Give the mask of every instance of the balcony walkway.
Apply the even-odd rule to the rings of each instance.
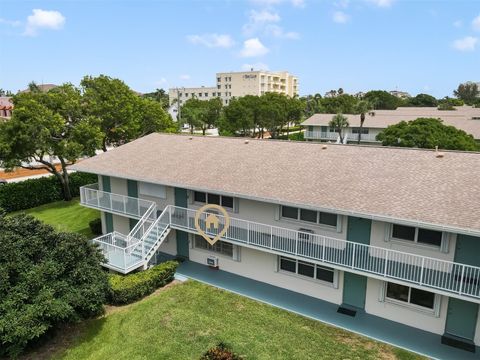
[[[338,305],[247,278],[220,270],[213,270],[201,264],[186,261],[177,268],[177,274],[179,278],[186,277],[277,307],[316,320],[402,348],[436,359],[480,360],[480,347],[476,348],[476,353],[472,353],[441,344],[439,335],[434,334],[358,311],[355,317],[340,314],[336,312]]]

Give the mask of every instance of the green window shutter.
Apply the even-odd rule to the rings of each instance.
[[[111,192],[111,184],[110,177],[108,176],[102,176],[102,190],[106,192]]]
[[[138,185],[137,181],[131,180],[127,180],[127,186],[128,196],[133,197],[138,197]]]

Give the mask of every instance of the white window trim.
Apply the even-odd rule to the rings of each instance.
[[[167,199],[167,189],[165,185],[158,184],[145,182],[138,182],[138,196],[142,195],[155,198],[162,199]],[[161,191],[151,191],[153,187],[154,190],[156,188]]]
[[[190,248],[207,254],[217,256],[217,257],[235,261],[240,262],[241,262],[241,251],[239,246],[232,244],[232,256],[230,256],[217,252],[202,248],[196,246],[195,243],[195,234],[190,233],[189,236]]]
[[[436,317],[440,317],[441,303],[441,295],[434,293],[434,304],[433,309],[414,304],[391,298],[387,297],[387,290],[388,282],[384,281],[380,288],[380,292],[379,299],[380,302],[388,303],[394,305],[399,306],[418,312],[432,316]],[[411,292],[412,287],[407,286],[409,289],[409,297]],[[428,291],[427,289],[423,291]]]
[[[302,261],[308,263],[310,262],[291,258],[284,256],[278,255],[276,257],[275,272],[284,275],[290,276],[295,278],[309,281],[315,283],[330,287],[335,289],[339,289],[338,288],[339,281],[338,280],[339,270],[333,268],[333,283],[322,280],[316,278],[317,266],[324,267],[329,267],[314,263],[310,263],[314,265],[314,277],[309,277],[298,273],[298,261]],[[284,270],[280,268],[281,263],[280,262],[280,257],[283,257],[297,261],[296,262],[296,271],[295,273]]]
[[[306,224],[327,230],[339,232],[343,231],[342,230],[342,226],[341,215],[332,213],[337,216],[337,222],[336,226],[319,223],[319,213],[323,211],[311,210],[317,212],[317,222],[314,223],[300,219],[300,212],[301,208],[293,206],[285,206],[288,207],[297,208],[297,218],[296,220],[292,218],[282,216],[282,209],[283,205],[278,205],[278,220],[298,224]],[[304,210],[309,210],[308,208]]]
[[[389,224],[388,230],[388,240],[397,243],[404,245],[409,244],[419,248],[423,248],[431,250],[438,250],[448,254],[449,250],[449,238],[448,233],[441,231],[442,236],[441,237],[441,242],[440,246],[418,242],[419,227],[415,227],[415,233],[414,240],[409,240],[398,238],[393,237],[393,224]],[[405,225],[397,224],[403,226],[409,226]],[[413,227],[412,225],[408,227]],[[426,228],[425,228],[427,230],[431,230]],[[438,231],[437,229],[433,231]]]
[[[192,189],[192,200],[191,204],[199,206],[199,207],[208,204],[208,194],[217,195],[220,197],[220,206],[221,206],[228,212],[234,213],[238,213],[238,209],[239,207],[237,198],[232,196],[218,194],[205,192],[206,191],[193,191]],[[230,197],[233,199],[233,207],[229,207],[221,205],[222,203],[222,198],[223,196]],[[206,202],[201,202],[195,201],[195,192],[200,192],[206,194]]]

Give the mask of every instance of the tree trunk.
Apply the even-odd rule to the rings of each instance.
[[[287,141],[289,138],[289,122],[287,122]]]
[[[356,143],[360,144],[361,139],[361,135],[364,122],[365,118],[365,114],[363,112],[361,115],[361,119],[359,132],[358,137],[358,142]]]
[[[62,168],[62,172],[61,174],[57,172],[59,176],[62,187],[63,192],[65,201],[69,201],[72,200],[72,196],[70,186],[69,176],[64,159],[60,158],[60,160]]]
[[[190,132],[193,136],[194,132],[194,127],[192,123],[190,126]]]
[[[205,136],[206,132],[206,128],[204,127],[202,127],[202,135]]]
[[[107,148],[106,146],[107,140],[106,136],[105,136],[102,141],[102,150],[105,152],[107,152]]]

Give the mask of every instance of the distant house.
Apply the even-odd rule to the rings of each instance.
[[[10,119],[13,109],[12,97],[5,96],[1,96],[0,99],[0,118],[3,119]]]
[[[362,129],[361,142],[372,143],[377,142],[376,137],[380,132],[389,126],[396,124],[402,121],[410,121],[419,118],[440,118],[445,124],[454,126],[474,136],[475,140],[480,140],[480,108],[475,108],[467,106],[456,107],[456,110],[439,110],[433,107],[401,107],[394,110],[376,110],[366,115],[366,118]],[[309,140],[332,141],[337,141],[338,137],[338,133],[334,129],[329,127],[329,123],[335,114],[315,114],[302,123],[305,128],[305,139]],[[354,142],[358,140],[358,134],[360,131],[360,115],[347,114],[349,126],[345,131],[347,142]]]
[[[58,86],[54,84],[37,84],[37,85],[41,92],[47,92],[52,89]],[[30,92],[30,89],[29,88],[19,91],[21,93],[26,92]]]
[[[411,97],[411,95],[407,92],[395,90],[389,92],[390,94],[397,97],[397,98],[406,99]]]

